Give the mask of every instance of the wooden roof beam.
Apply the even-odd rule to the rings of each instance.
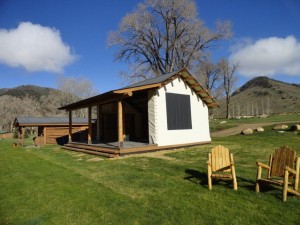
[[[153,84],[141,86],[129,88],[122,89],[113,91],[113,93],[117,94],[121,94],[128,93],[135,91],[143,90],[152,88],[161,87],[161,83],[156,83],[158,84]]]
[[[200,94],[207,93],[207,90],[203,90],[205,89],[198,91],[197,90],[196,94]]]
[[[188,77],[183,79],[185,81],[192,80],[196,80],[191,76]]]
[[[189,87],[193,88],[201,85],[198,83],[194,83],[196,84],[193,84]]]
[[[213,99],[213,96],[207,96],[202,98],[204,100],[208,99],[206,100],[210,99]]]
[[[219,107],[219,104],[215,102],[211,103],[206,105],[211,108],[215,107]]]

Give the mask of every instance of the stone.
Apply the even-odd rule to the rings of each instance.
[[[296,125],[291,126],[291,131],[300,131],[300,125],[298,124],[294,124]]]
[[[267,114],[263,114],[258,117],[260,118],[267,118],[269,116]]]
[[[260,132],[264,132],[264,128],[260,127],[259,127],[255,129],[257,130],[256,131]]]
[[[283,124],[279,124],[275,126],[272,128],[275,130],[284,130],[288,129],[288,125]]]
[[[250,128],[246,128],[248,129],[243,130],[241,133],[245,135],[249,135],[253,133],[253,130]]]

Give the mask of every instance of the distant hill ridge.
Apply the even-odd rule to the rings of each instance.
[[[295,112],[300,112],[300,84],[293,84],[287,83],[273,79],[264,76],[260,76],[250,80],[243,85],[232,94],[231,101],[231,107],[230,114],[232,117],[239,116],[253,116],[263,114],[271,114]],[[221,117],[225,115],[225,105],[224,100],[219,101],[221,107],[219,111],[219,116]]]
[[[242,92],[247,89],[250,88],[254,87],[271,88],[276,82],[279,86],[280,85],[279,83],[283,84],[284,85],[289,85],[297,87],[300,87],[300,84],[296,84],[292,83],[292,84],[281,81],[280,81],[266,77],[267,76],[261,76],[252,79],[240,87],[237,92]],[[235,91],[233,95],[237,93]]]
[[[7,95],[15,97],[22,98],[27,95],[34,98],[34,99],[39,100],[41,96],[46,95],[46,96],[50,94],[51,93],[55,93],[59,94],[60,92],[59,90],[51,88],[46,87],[42,87],[33,85],[22,85],[17,87],[11,88],[4,88],[0,89],[0,96]]]

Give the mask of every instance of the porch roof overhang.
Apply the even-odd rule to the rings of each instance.
[[[69,126],[69,118],[65,117],[16,117],[14,121],[14,126],[17,127],[37,127],[60,126]],[[88,125],[88,121],[87,118],[73,118],[73,126],[86,126]]]
[[[208,90],[205,90],[195,78],[184,68],[184,69],[166,74],[161,76],[139,82],[120,89],[114,90],[95,96],[85,99],[73,103],[59,108],[61,110],[71,111],[77,109],[86,108],[92,106],[114,102],[124,98],[132,96],[134,91],[139,91],[143,90],[159,88],[164,86],[175,79],[179,77],[184,81],[207,106],[209,108],[219,107],[218,103],[216,103],[213,97],[209,95]]]

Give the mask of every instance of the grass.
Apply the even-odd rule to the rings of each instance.
[[[231,119],[217,119],[210,121],[210,128],[211,132],[213,132],[226,129],[233,127],[235,127],[241,124],[250,123],[248,124],[255,123],[259,123],[276,122],[281,123],[279,122],[286,121],[300,121],[300,114],[298,113],[293,113],[291,114],[284,114],[272,115],[265,118],[254,117],[252,118]],[[221,123],[224,122],[225,120],[225,123]]]
[[[111,160],[73,152],[65,151],[54,145],[41,148],[11,148],[13,140],[0,140],[0,224],[128,224],[132,225],[147,224],[182,224],[186,225],[195,224],[299,224],[300,218],[300,197],[289,196],[286,203],[281,202],[281,191],[277,188],[267,188],[261,193],[257,194],[254,190],[256,171],[255,160],[267,162],[269,155],[276,147],[287,144],[300,154],[300,135],[293,133],[280,134],[272,131],[269,126],[264,133],[247,136],[240,135],[214,139],[211,144],[190,148],[166,152],[162,158],[162,153],[156,153],[131,157],[125,157]],[[223,182],[214,183],[212,192],[207,189],[206,166],[207,154],[213,146],[219,144],[226,145],[234,154],[239,191],[233,191],[231,183]],[[100,161],[93,161],[96,157]]]

